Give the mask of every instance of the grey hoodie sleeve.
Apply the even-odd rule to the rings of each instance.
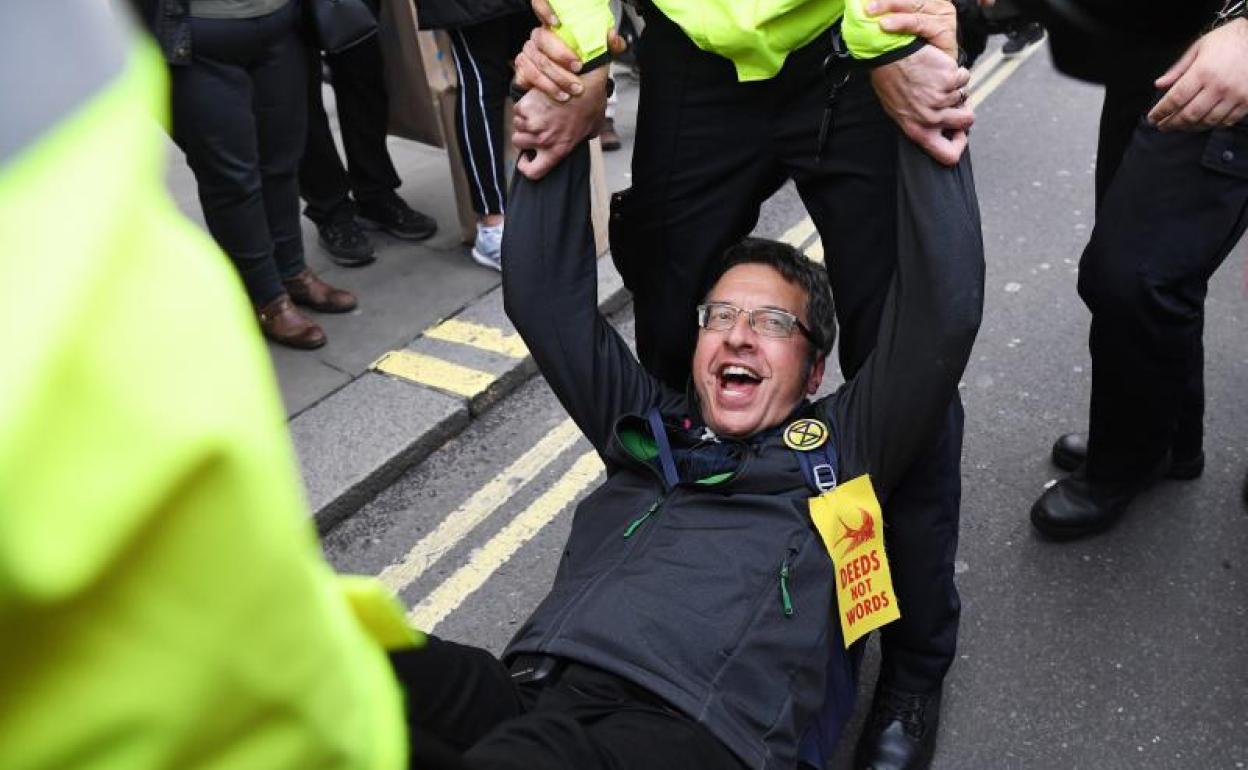
[[[966,365],[980,322],[983,303],[984,261],[978,206],[967,152],[956,167],[943,167],[906,138],[899,138],[898,193],[898,265],[883,310],[875,348],[855,377],[824,403],[834,411],[842,442],[843,474],[848,478],[869,472],[882,503],[890,495],[919,452],[933,440]]]

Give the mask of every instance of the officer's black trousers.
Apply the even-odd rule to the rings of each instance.
[[[695,307],[708,289],[714,264],[726,247],[749,233],[757,223],[761,204],[787,180],[792,180],[822,238],[840,327],[839,352],[843,373],[851,377],[874,346],[882,307],[896,263],[896,125],[883,111],[864,71],[855,73],[837,99],[829,137],[820,159],[816,159],[818,130],[828,88],[821,66],[831,46],[827,35],[790,55],[782,71],[770,80],[740,83],[729,60],[699,50],[678,27],[651,6],[639,50],[643,78],[632,167],[633,187],[612,204],[611,245],[618,269],[634,295],[638,352],[643,365],[676,389],[685,388],[696,334]],[[946,431],[886,506],[887,534],[902,619],[885,629],[883,676],[895,686],[918,693],[938,688],[954,654],[960,605],[952,577],[960,497],[961,409],[953,404]]]
[[[324,61],[329,65],[346,162],[346,170],[339,157],[323,104],[320,57],[310,55],[308,139],[299,174],[301,193],[306,203],[305,214],[317,223],[353,216],[350,198],[364,204],[389,197],[401,184],[387,149],[388,103],[379,38],[375,35],[342,52],[324,55]],[[378,12],[378,0],[366,0],[374,13]]]
[[[1112,173],[1097,173],[1103,190],[1093,234],[1080,262],[1079,293],[1093,314],[1090,337],[1092,380],[1087,474],[1094,479],[1119,480],[1138,478],[1152,470],[1169,450],[1178,458],[1191,458],[1200,453],[1203,439],[1203,345],[1204,303],[1209,279],[1240,238],[1248,222],[1248,125],[1196,133],[1157,131],[1140,118],[1152,102],[1109,89],[1103,116],[1101,163],[1119,161]],[[1123,122],[1133,127],[1121,161],[1104,139],[1124,135]]]
[[[540,684],[515,685],[506,667],[487,651],[430,637],[423,649],[391,654],[396,674],[405,689],[412,750],[412,770],[699,770],[741,770],[742,764],[707,730],[646,691],[619,678],[593,668],[570,664]]]
[[[298,32],[298,2],[293,1],[270,15],[249,19],[191,19],[193,61],[189,65],[172,67],[172,136],[184,153],[197,181],[199,196],[208,230],[237,268],[254,305],[263,306],[284,292],[281,280],[295,276],[305,268],[299,219],[298,169],[306,132],[306,67],[304,43]]]

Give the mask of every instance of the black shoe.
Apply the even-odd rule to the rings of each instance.
[[[1054,443],[1051,453],[1051,459],[1054,465],[1060,469],[1073,472],[1083,465],[1087,456],[1087,433],[1070,433],[1060,436]],[[1177,480],[1192,480],[1202,476],[1205,460],[1204,451],[1202,451],[1193,457],[1173,459],[1166,478]]]
[[[387,198],[358,204],[359,218],[366,228],[382,230],[397,238],[416,241],[427,239],[437,232],[437,223],[433,218],[414,210],[395,194]]]
[[[1046,32],[1040,23],[1029,23],[1021,27],[1007,32],[1007,40],[1001,49],[1004,56],[1012,56],[1020,53],[1032,44],[1038,42],[1044,38]]]
[[[1030,513],[1031,522],[1038,531],[1054,540],[1070,540],[1104,531],[1116,524],[1133,498],[1167,475],[1170,463],[1167,455],[1153,471],[1140,479],[1122,482],[1095,481],[1087,478],[1082,468],[1054,484],[1034,504]]]
[[[919,770],[929,767],[934,751],[940,712],[941,693],[919,694],[898,690],[882,683],[877,683],[871,710],[856,748],[854,770]]]
[[[375,260],[373,246],[366,235],[353,218],[328,221],[322,224],[318,224],[319,242],[328,251],[331,261],[338,265],[346,267],[356,267],[370,264]]]

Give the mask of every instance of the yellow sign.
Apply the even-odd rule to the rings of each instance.
[[[883,539],[883,516],[868,475],[862,475],[808,501],[811,515],[835,567],[838,613],[846,648],[869,632],[900,618],[900,611],[893,587]]]
[[[823,445],[828,437],[828,430],[825,424],[815,419],[800,419],[790,424],[785,430],[783,436],[784,443],[791,449],[798,451],[810,451]]]

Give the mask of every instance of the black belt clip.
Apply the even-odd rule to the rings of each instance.
[[[515,657],[510,666],[510,676],[514,684],[548,684],[554,681],[561,672],[565,662],[557,657],[540,654],[520,654]]]

